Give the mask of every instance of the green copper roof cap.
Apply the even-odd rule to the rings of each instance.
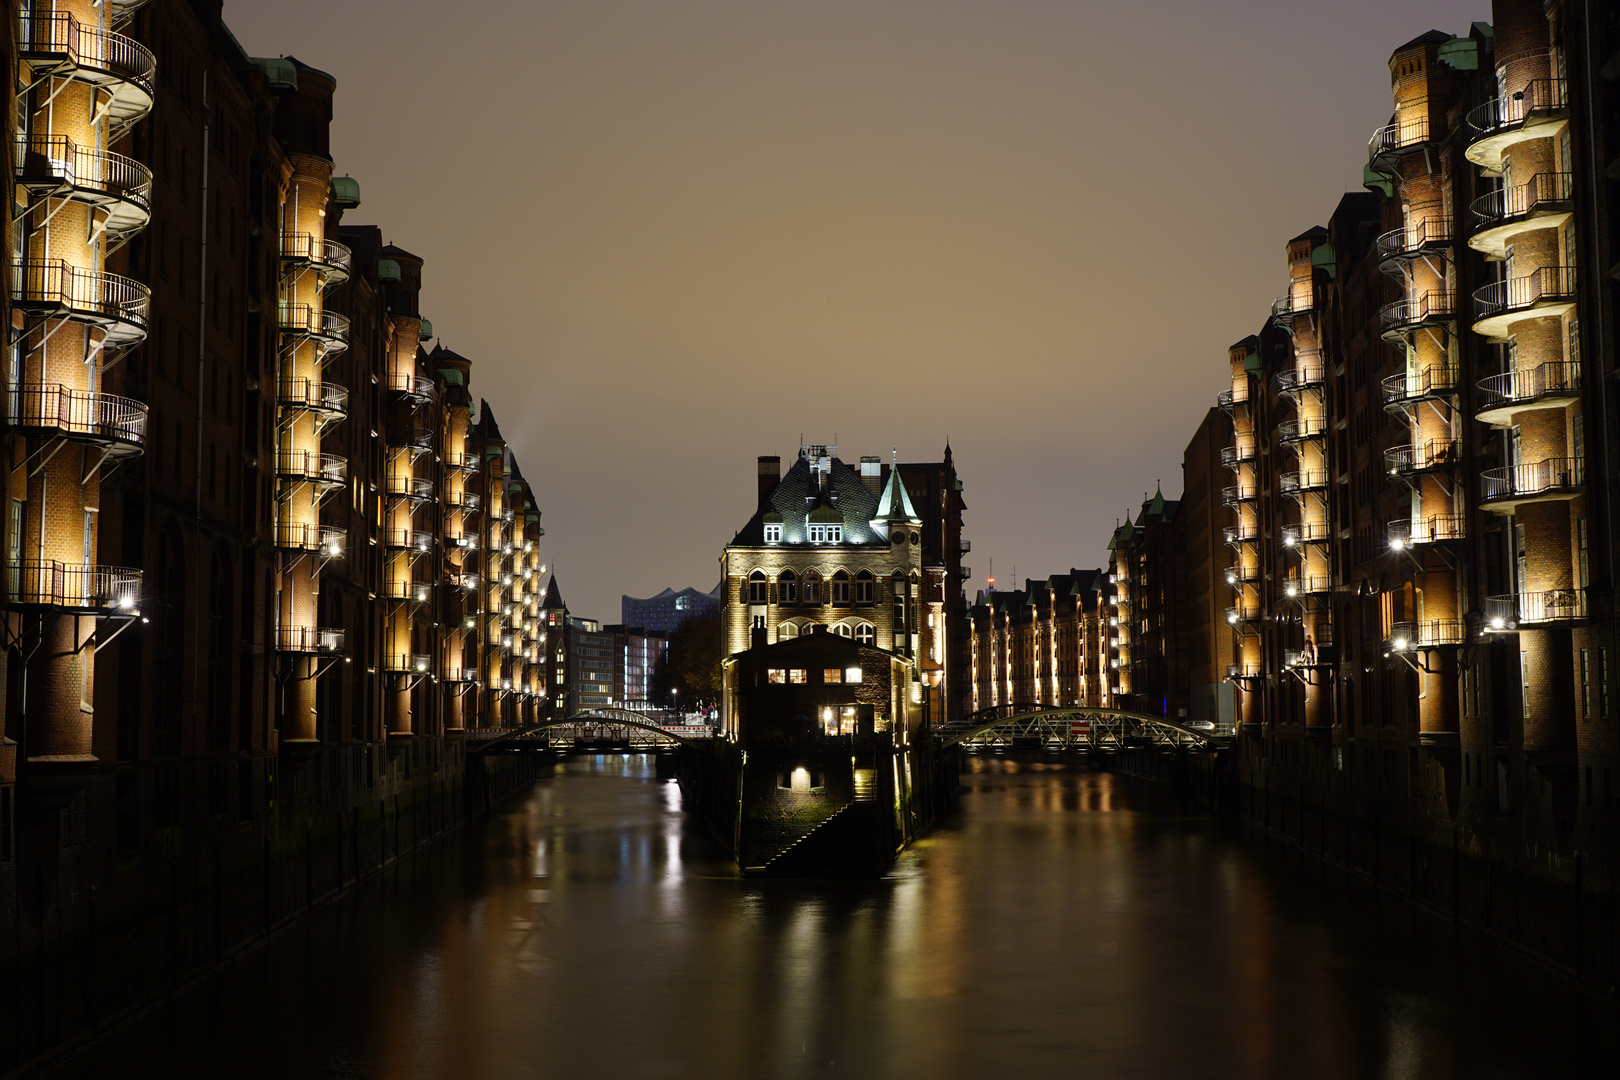
[[[420,340],[428,340],[434,337],[433,325],[429,319],[422,318],[420,322]]]
[[[402,273],[400,265],[395,259],[379,259],[377,265],[377,278],[380,283],[396,283],[402,280]]]
[[[877,509],[873,517],[873,521],[905,521],[912,524],[920,524],[921,520],[910,501],[908,492],[900,481],[898,467],[891,467],[890,476],[878,503]]]
[[[350,176],[346,175],[338,177],[334,177],[331,182],[332,198],[335,204],[342,209],[353,209],[361,206],[361,198],[360,187],[357,180]]]

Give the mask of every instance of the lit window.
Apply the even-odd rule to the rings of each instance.
[[[764,527],[764,539],[766,543],[777,543],[782,540],[783,528],[782,524],[766,524]]]
[[[844,638],[850,638],[852,635],[851,628],[847,625],[841,623],[833,626],[832,628],[835,633]]]
[[[844,670],[844,683],[862,683],[862,669],[859,667],[851,667]]]
[[[855,639],[864,645],[871,646],[875,645],[875,627],[869,623],[862,623],[857,626],[855,633]]]
[[[808,527],[809,539],[812,544],[833,544],[840,543],[842,538],[842,525],[821,525],[813,524]]]
[[[778,641],[793,639],[799,636],[799,629],[796,623],[783,623],[778,628]]]
[[[786,669],[773,668],[768,670],[768,682],[774,684],[785,684],[787,681]]]
[[[788,674],[788,682],[794,684],[803,684],[807,682],[807,669],[789,669]]]
[[[842,669],[836,668],[826,668],[823,673],[823,682],[830,684],[840,683],[842,680]]]

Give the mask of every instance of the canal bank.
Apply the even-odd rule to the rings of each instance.
[[[19,876],[19,917],[0,939],[0,982],[9,992],[0,1014],[0,1076],[26,1072],[144,1014],[158,1003],[208,979],[346,893],[435,843],[535,782],[543,757],[533,753],[468,753],[464,739],[420,739],[386,746],[292,751],[252,763],[256,799],[233,802],[211,814],[180,814],[182,804],[212,805],[218,768],[203,765],[95,772],[83,777],[83,802],[119,805],[125,790],[155,785],[171,817],[147,843],[126,847],[114,822],[83,825],[89,843],[35,829],[32,834],[61,840],[46,850],[19,853],[38,873]],[[39,884],[63,879],[54,860],[72,859],[81,885],[75,889],[42,891]],[[103,844],[113,857],[102,866],[82,849]]]
[[[1166,802],[1152,785],[1071,765],[970,759],[957,809],[878,880],[743,879],[648,757],[574,758],[481,821],[379,874],[53,1077],[218,1075],[221,1062],[236,1080],[401,1076],[487,1080],[540,1076],[788,1077],[1183,1076],[1268,1080],[1491,1076],[1501,1080],[1599,1072],[1612,1062],[1614,1014],[1533,964],[1471,943],[1427,915],[1244,841],[1230,825]]]

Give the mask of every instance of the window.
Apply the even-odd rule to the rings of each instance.
[[[855,639],[863,645],[871,646],[875,646],[875,627],[870,623],[863,622],[856,627],[855,634]]]
[[[764,539],[766,543],[776,543],[781,542],[783,533],[783,526],[778,523],[774,524],[766,524],[764,527]]]
[[[849,667],[844,670],[843,677],[843,682],[851,684],[858,684],[863,681],[862,674],[862,669],[859,667]]]
[[[1579,651],[1579,680],[1578,691],[1581,704],[1581,714],[1584,719],[1591,719],[1591,691],[1589,650],[1584,648]]]
[[[807,669],[788,669],[788,682],[791,684],[805,684],[807,681]]]
[[[1524,718],[1530,718],[1529,685],[1529,672],[1528,655],[1526,651],[1520,652],[1521,695],[1522,713]]]
[[[768,669],[768,683],[775,684],[785,684],[787,681],[787,674],[785,669],[776,668]]]
[[[762,605],[768,603],[768,582],[763,572],[755,570],[751,575],[748,584],[748,603]]]
[[[803,580],[803,603],[810,605],[819,605],[821,601],[821,578],[812,570],[806,574]]]
[[[831,587],[831,600],[834,605],[848,605],[850,600],[850,580],[847,572],[840,570],[833,575]]]
[[[852,632],[850,626],[839,622],[832,627],[833,632],[842,637],[847,639],[852,637]]]
[[[823,525],[813,524],[808,527],[810,544],[834,544],[841,543],[842,537],[842,525]]]
[[[837,668],[827,668],[823,670],[823,683],[830,684],[837,684],[842,682],[843,669]]]
[[[797,624],[789,622],[781,624],[778,628],[778,641],[788,640],[793,639],[799,636],[799,628]]]
[[[862,570],[857,575],[855,581],[855,600],[857,604],[870,605],[874,600],[874,588],[875,582],[872,574],[868,571]]]
[[[778,605],[795,605],[798,601],[798,588],[796,576],[792,570],[784,570],[778,578]]]

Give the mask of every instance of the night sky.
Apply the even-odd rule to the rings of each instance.
[[[1286,280],[1284,241],[1329,216],[1341,192],[1359,188],[1367,138],[1392,112],[1386,62],[1394,48],[1432,27],[1459,34],[1490,14],[1487,0],[1020,2],[533,0],[227,0],[224,17],[251,55],[292,55],[338,78],[332,146],[337,170],[359,179],[365,204],[345,217],[426,258],[422,308],[447,346],[474,360],[473,392],[488,399],[544,509],[546,555],[575,614],[617,622],[620,595],[716,583],[720,550],[753,510],[755,457],[835,439],[847,461],[897,448],[902,460],[937,460],[948,437],[965,485],[973,595],[993,558],[1000,582],[1101,563],[1110,529],[1160,478],[1179,495],[1181,451],[1226,378],[1225,347],[1257,329]]]

